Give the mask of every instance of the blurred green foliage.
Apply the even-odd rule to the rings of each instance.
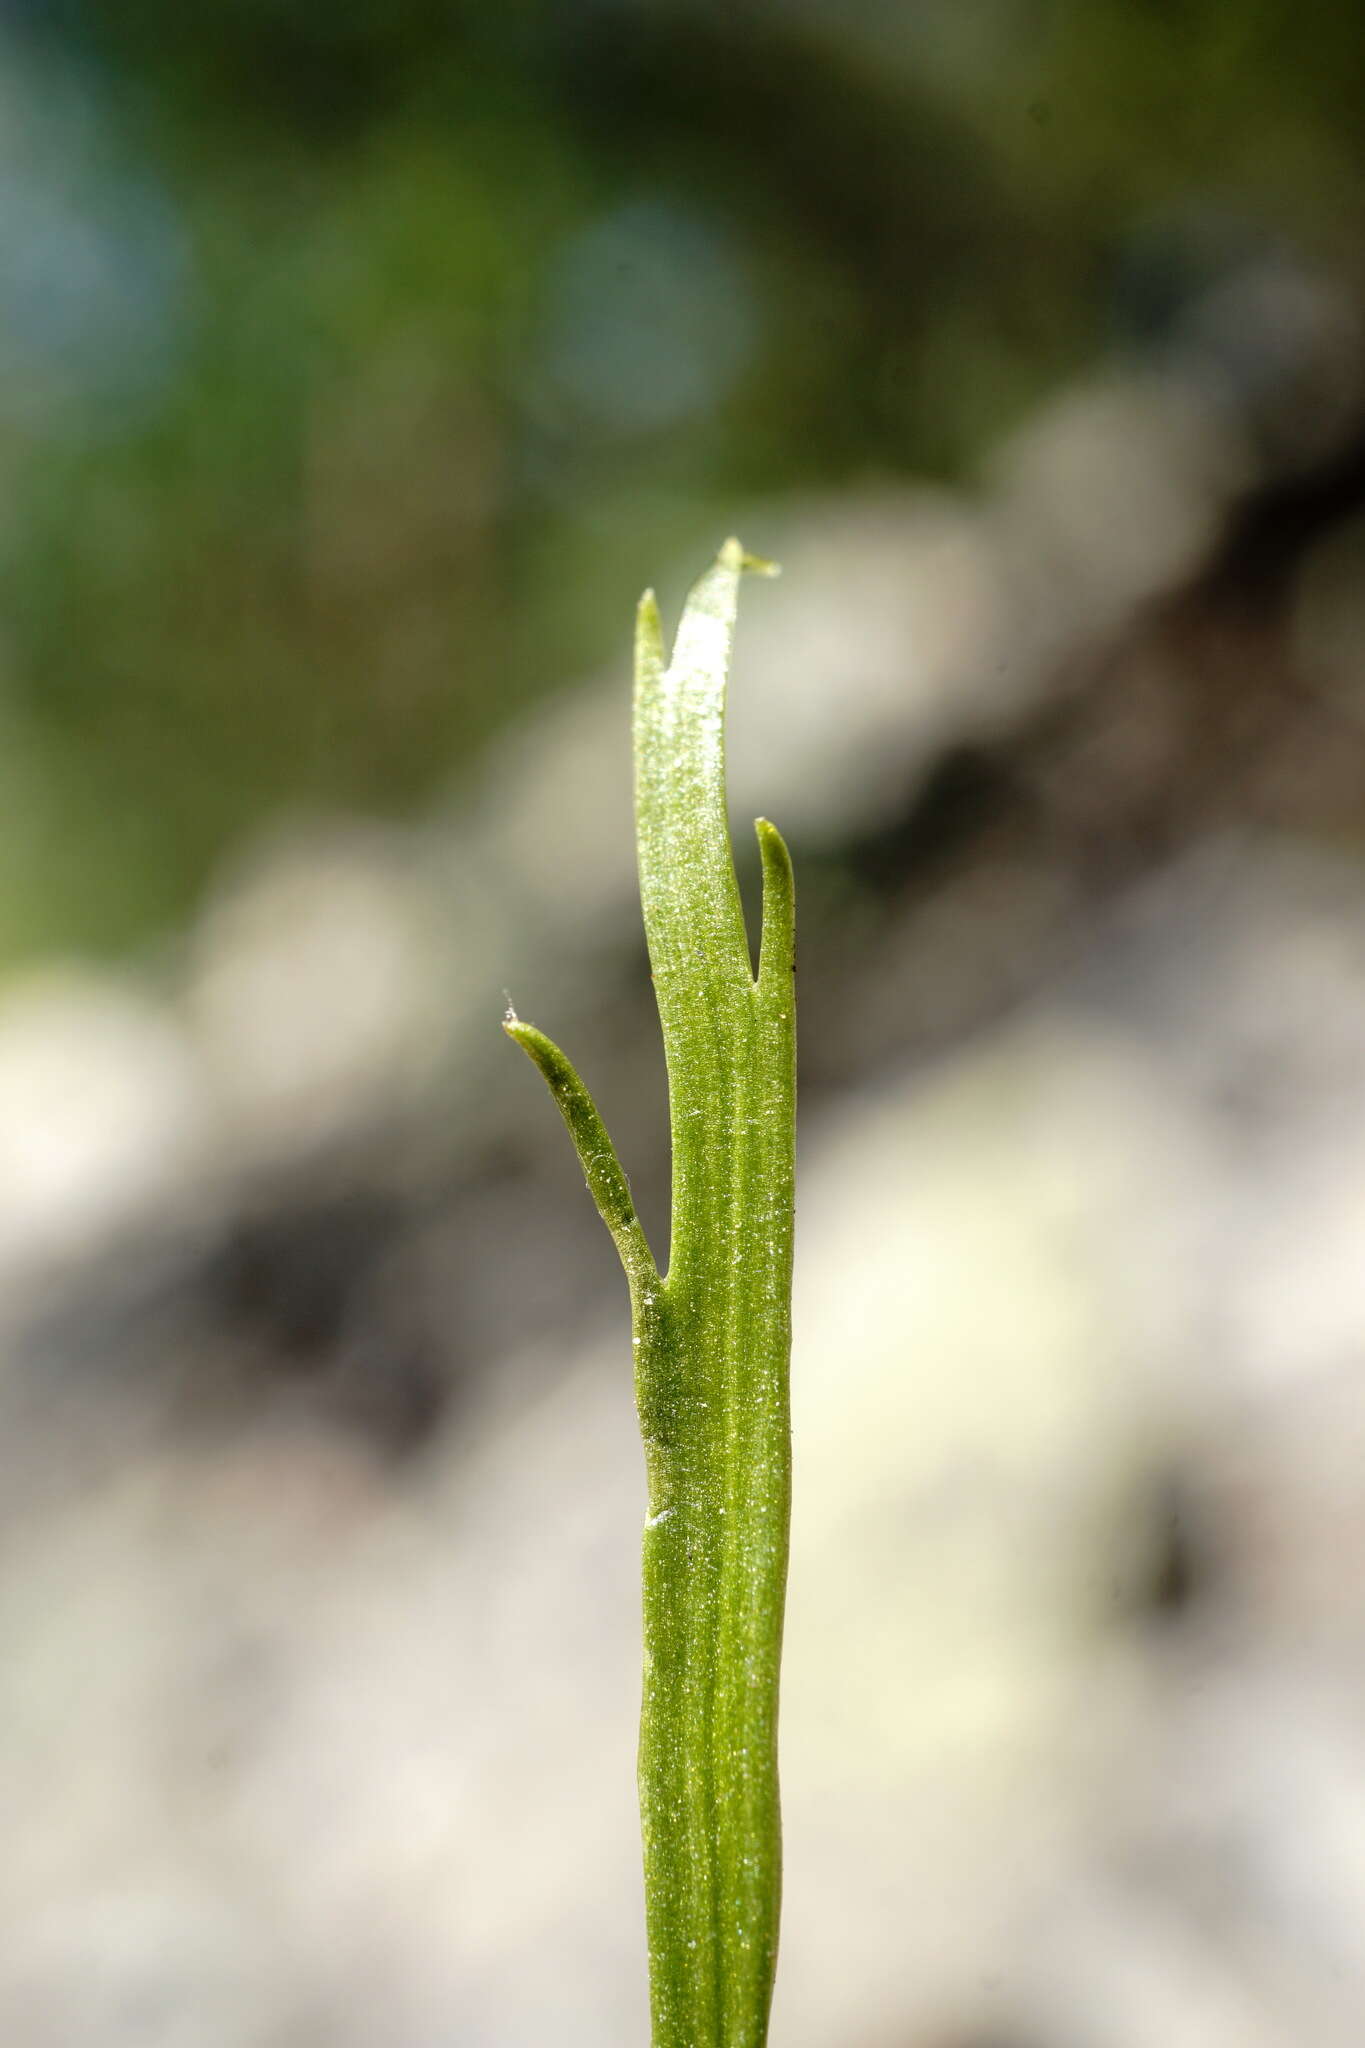
[[[61,946],[125,948],[173,926],[244,831],[290,806],[399,810],[457,779],[500,720],[619,647],[620,596],[737,523],[736,501],[970,467],[1053,384],[1108,350],[1159,352],[1192,245],[1216,267],[1220,232],[1186,233],[1201,220],[1353,274],[1365,225],[1365,42],[1354,5],[1220,0],[982,0],[950,9],[817,1],[744,11],[697,0],[508,0],[496,9],[423,0],[250,0],[188,8],[179,0],[9,0],[0,47],[0,818],[0,958]]]

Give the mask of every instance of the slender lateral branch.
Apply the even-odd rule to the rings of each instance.
[[[637,620],[634,730],[638,853],[642,903],[668,1067],[673,1157],[671,1252],[666,1279],[659,1279],[602,1120],[572,1066],[544,1035],[512,1019],[506,1027],[542,1069],[574,1138],[590,1189],[617,1243],[632,1289],[637,1394],[650,1488],[643,1560],[645,1666],[639,1761],[654,2048],[761,2048],[767,2037],[781,1897],[776,1717],[790,1510],[789,1354],[794,1154],[793,878],[788,853],[774,826],[757,822],[764,895],[758,971],[753,973],[725,815],[724,697],[741,572],[768,569],[730,540],[690,594],[670,661],[652,593],[642,599]]]
[[[628,1183],[603,1120],[588,1089],[563,1051],[536,1027],[509,1014],[503,1027],[509,1037],[521,1046],[541,1072],[562,1115],[579,1156],[586,1181],[601,1216],[613,1238],[632,1290],[659,1285],[657,1268],[634,1207]]]

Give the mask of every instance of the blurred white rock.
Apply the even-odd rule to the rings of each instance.
[[[442,988],[453,978],[449,926],[428,896],[410,833],[335,820],[267,842],[225,880],[197,930],[185,994],[186,1013],[221,1100],[227,1143],[269,1156],[315,1144],[395,1103],[411,1102],[429,1085],[443,1043]]]
[[[204,1077],[191,1042],[173,1011],[120,974],[73,966],[47,968],[10,983],[0,1000],[0,1272],[76,1260],[99,1250],[105,1237],[120,1227],[178,1212],[206,1195],[213,1179],[211,1125]]]
[[[1110,376],[1072,388],[1039,412],[993,457],[990,510],[1008,583],[1007,602],[1014,658],[1031,667],[1055,664],[1067,649],[1116,632],[1138,606],[1192,573],[1207,555],[1234,500],[1253,478],[1253,462],[1233,413],[1220,414],[1170,380]]]

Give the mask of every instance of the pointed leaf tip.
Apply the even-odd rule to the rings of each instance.
[[[667,657],[662,620],[653,588],[642,593],[637,609],[636,626],[636,669],[662,669],[666,664]]]

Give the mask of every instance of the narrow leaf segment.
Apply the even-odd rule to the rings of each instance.
[[[670,660],[652,593],[642,600],[637,621],[634,733],[639,884],[668,1067],[673,1164],[671,1253],[661,1279],[635,1214],[624,1174],[590,1095],[563,1054],[537,1030],[509,1016],[506,1027],[542,1070],[574,1139],[592,1195],[617,1244],[631,1289],[638,1405],[650,1487],[643,1562],[645,1670],[639,1751],[654,2048],[762,2048],[767,2036],[777,1939],[781,1883],[776,1728],[790,1501],[789,1351],[794,1163],[793,883],[788,853],[774,826],[758,821],[764,902],[757,974],[753,971],[728,834],[724,768],[725,691],[741,573],[769,569],[730,540],[690,594]]]

